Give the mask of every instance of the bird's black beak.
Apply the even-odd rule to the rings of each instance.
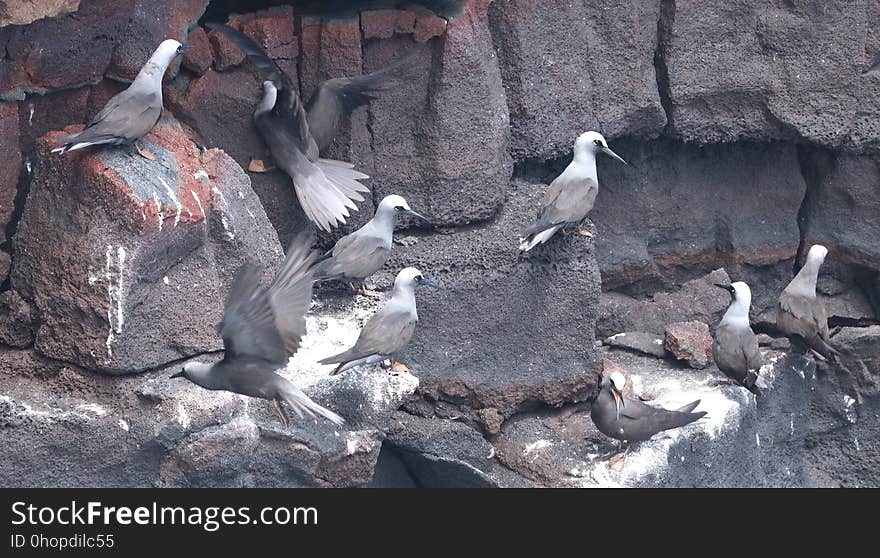
[[[423,277],[417,281],[420,286],[428,286],[436,288],[442,288],[441,284],[437,281],[429,279]]]
[[[625,402],[623,398],[621,393],[618,391],[616,387],[612,385],[611,390],[615,402],[616,410],[616,414],[617,420],[619,420],[620,410],[625,407]]]
[[[420,221],[428,225],[432,225],[431,221],[424,216],[417,212],[410,209],[402,209],[401,213],[414,217]]]
[[[172,375],[169,379],[173,379],[183,377],[185,376],[183,369],[181,371]]]
[[[731,295],[735,295],[735,289],[730,285],[721,284],[717,283],[712,283],[717,287],[722,288],[728,291]]]
[[[183,44],[185,45],[180,45],[177,50],[177,55],[181,55],[184,54],[185,50],[189,49],[194,47],[196,45],[187,44]]]
[[[626,161],[619,156],[607,146],[603,146],[601,150],[601,151],[626,165],[629,165]]]

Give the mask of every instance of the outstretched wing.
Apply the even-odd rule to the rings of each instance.
[[[230,361],[242,356],[246,356],[265,360],[280,366],[286,365],[287,355],[283,341],[277,329],[275,315],[268,290],[261,284],[262,269],[255,264],[248,262],[241,267],[236,274],[226,305],[223,319],[219,327],[219,331],[223,339],[225,351],[224,361]]]
[[[376,98],[375,95],[391,87],[398,73],[412,62],[415,54],[411,54],[390,65],[369,74],[359,76],[334,78],[321,83],[310,98],[306,107],[309,129],[320,150],[325,149],[331,142],[345,118],[357,108]]]
[[[283,342],[286,353],[290,356],[297,351],[300,342],[306,331],[306,315],[310,305],[312,294],[313,272],[312,267],[319,254],[311,250],[312,234],[308,231],[303,231],[296,236],[290,246],[284,262],[269,290],[269,296],[277,330]]]

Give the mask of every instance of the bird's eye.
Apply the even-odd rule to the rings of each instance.
[[[395,206],[395,210],[398,211],[402,211],[404,208],[401,206]]]
[[[597,146],[602,146],[601,140],[596,139],[595,141],[594,139],[594,144]]]

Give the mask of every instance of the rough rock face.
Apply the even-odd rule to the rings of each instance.
[[[53,15],[0,30],[0,292],[0,343],[25,348],[0,352],[0,428],[9,436],[12,459],[0,471],[2,485],[333,486],[718,486],[877,486],[876,328],[846,326],[837,336],[852,376],[786,358],[771,365],[771,396],[755,405],[741,388],[714,388],[714,366],[696,372],[626,351],[597,352],[593,341],[622,332],[645,332],[650,343],[672,322],[698,320],[714,328],[730,298],[710,283],[744,279],[753,288],[752,323],[772,334],[775,301],[809,244],[821,241],[832,250],[818,282],[835,325],[877,325],[880,305],[877,100],[880,8],[877,3],[639,2],[622,11],[614,2],[463,1],[462,14],[447,19],[403,4],[363,12],[302,14],[296,4],[253,13],[249,3],[212,3],[203,20],[227,21],[226,8],[240,13],[228,21],[263,45],[308,96],[322,79],[373,71],[410,54],[399,82],[353,114],[325,155],[351,161],[370,176],[374,194],[339,232],[320,236],[321,247],[368,219],[379,196],[399,192],[441,228],[406,232],[413,222],[401,222],[392,259],[375,280],[384,289],[401,266],[415,264],[447,288],[418,292],[420,323],[404,359],[419,378],[368,368],[330,380],[316,361],[350,343],[379,302],[320,288],[309,326],[319,336],[305,344],[285,373],[350,421],[338,434],[323,424],[279,428],[266,403],[220,394],[165,380],[170,370],[112,378],[47,359],[44,354],[105,372],[138,370],[221,346],[213,331],[231,272],[248,256],[275,266],[282,246],[305,224],[289,180],[282,172],[248,173],[256,199],[241,168],[269,156],[251,121],[261,82],[233,44],[197,24],[207,1],[90,0],[71,13]],[[166,106],[200,148],[223,148],[199,154],[176,126],[152,134],[155,164],[110,150],[47,158],[50,134],[88,120],[131,78],[159,41],[167,36],[196,45],[167,75]],[[602,359],[631,378],[635,394],[669,406],[680,397],[703,397],[710,420],[646,445],[617,476],[599,455],[613,448],[590,424],[588,403]],[[573,137],[588,129],[599,129],[632,167],[603,158],[599,161],[600,194],[591,215],[595,239],[561,238],[521,259],[515,250],[517,232],[533,218],[544,187],[570,161]],[[159,176],[179,201],[195,190],[208,218],[187,199],[178,213]],[[194,175],[199,167],[209,175],[207,187]],[[39,464],[52,459],[62,467],[48,471]]]
[[[80,0],[2,0],[0,4],[0,27],[8,25],[25,25],[37,20],[69,13],[75,11],[79,8]]]
[[[495,0],[490,8],[493,33],[508,102],[512,131],[511,151],[516,159],[551,159],[569,154],[575,138],[586,130],[599,130],[607,137],[633,136],[655,137],[663,130],[666,120],[658,90],[654,64],[654,52],[657,47],[657,28],[661,3],[657,1],[636,1],[623,8],[617,3],[608,1],[582,3],[557,0],[537,2],[533,0]]]
[[[747,0],[736,0],[707,6],[704,2],[691,0],[673,2],[666,17],[663,43],[671,110],[670,119],[675,134],[688,141],[706,143],[747,139],[762,140],[803,138],[830,147],[878,148],[880,74],[875,64],[880,48],[880,28],[875,24],[880,10],[874,1],[861,4],[858,9],[845,0],[816,3],[764,3]]]
[[[166,117],[141,143],[157,157],[154,162],[117,148],[74,152],[64,156],[49,153],[54,135],[38,142],[34,176],[17,235],[12,287],[26,300],[35,305],[39,318],[36,334],[36,349],[46,356],[98,370],[119,373],[136,372],[197,353],[220,348],[212,328],[222,317],[222,305],[233,274],[246,258],[255,258],[271,270],[279,263],[282,249],[244,173],[219,149],[200,153],[175,122]]]

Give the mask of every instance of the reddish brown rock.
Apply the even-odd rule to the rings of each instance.
[[[14,202],[17,191],[18,179],[21,167],[21,157],[18,122],[18,103],[0,103],[0,153],[0,245],[6,241],[5,230],[14,209]],[[0,268],[0,278],[5,277],[4,269]]]
[[[671,323],[667,325],[665,333],[665,347],[676,359],[684,361],[692,368],[701,369],[709,365],[712,361],[712,338],[707,324],[697,321]]]
[[[364,39],[387,39],[392,37],[396,32],[399,10],[385,9],[381,10],[365,11],[360,14],[360,23]]]
[[[80,0],[42,0],[38,2],[17,0],[0,0],[0,27],[8,25],[25,25],[44,18],[57,16],[73,12],[79,8]]]
[[[244,53],[227,37],[221,33],[216,31],[211,31],[208,36],[213,52],[214,66],[217,70],[223,71],[238,65],[242,63],[245,58]]]
[[[446,31],[447,27],[447,23],[445,19],[431,13],[419,13],[416,17],[414,27],[414,39],[418,42],[424,42],[436,37],[443,35]],[[465,21],[469,18],[462,18],[456,21]]]
[[[245,258],[254,258],[273,269],[282,254],[276,237],[242,169],[218,149],[201,153],[176,122],[166,116],[140,143],[157,157],[155,161],[127,154],[125,148],[88,149],[63,156],[48,153],[59,131],[37,141],[31,186],[16,238],[12,285],[40,314],[35,344],[40,353],[94,370],[120,374],[148,369],[182,357],[222,347],[214,329],[222,314],[222,302],[233,274]]]
[[[213,62],[213,52],[207,35],[202,27],[196,27],[190,34],[186,42],[188,47],[183,56],[182,63],[184,67],[198,75],[204,74],[211,66]]]

